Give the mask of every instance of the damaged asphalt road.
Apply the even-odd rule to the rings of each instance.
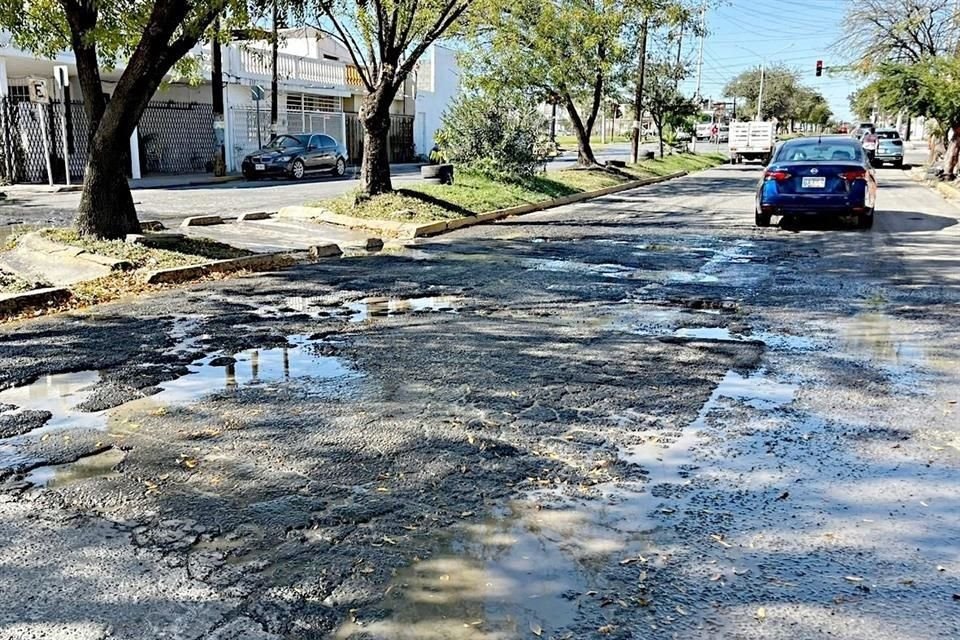
[[[0,339],[0,638],[417,639],[497,640],[509,638],[956,638],[960,633],[958,346],[958,215],[944,200],[895,171],[882,171],[881,211],[872,234],[839,228],[754,229],[750,215],[757,168],[737,166],[454,234],[376,256],[345,258],[277,273],[209,283],[152,297],[6,327]]]

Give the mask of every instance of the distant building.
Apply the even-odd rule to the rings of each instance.
[[[434,44],[427,51],[419,62],[416,74],[416,90],[415,94],[416,114],[414,139],[416,152],[419,156],[428,157],[436,142],[435,137],[442,124],[444,114],[461,90],[461,76],[456,54],[453,50]]]

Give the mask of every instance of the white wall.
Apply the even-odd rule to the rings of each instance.
[[[432,55],[431,63],[420,65],[423,71],[432,75],[432,79],[418,78],[418,84],[422,87],[433,87],[432,92],[418,88],[416,98],[416,118],[414,136],[417,154],[427,156],[434,145],[434,136],[441,125],[444,112],[460,91],[460,70],[453,50],[434,44],[426,55]]]

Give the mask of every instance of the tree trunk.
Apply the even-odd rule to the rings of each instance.
[[[76,220],[79,235],[110,239],[120,239],[131,233],[137,233],[141,231],[129,185],[125,173],[125,160],[129,157],[127,153],[128,139],[122,135],[115,123],[109,123],[104,119],[90,147],[85,172],[83,190]],[[111,129],[110,134],[103,131],[107,128]]]
[[[944,166],[944,172],[947,176],[951,177],[956,175],[957,163],[960,156],[960,124],[956,124],[951,126],[953,133],[953,138],[950,142],[945,155]]]
[[[635,164],[639,161],[639,150],[642,124],[644,84],[645,78],[647,41],[648,29],[648,20],[645,18],[642,25],[641,37],[639,46],[640,52],[640,56],[638,74],[636,81],[634,100],[634,110],[636,122],[632,132],[631,147],[631,162]]]
[[[361,121],[364,130],[363,145],[363,154],[360,179],[360,186],[363,194],[371,196],[393,191],[390,171],[388,142],[390,123],[389,108],[394,96],[382,82],[380,87],[363,99]]]
[[[593,166],[598,164],[595,157],[590,140],[591,132],[585,126],[579,114],[575,105],[569,95],[564,95],[565,105],[578,142],[578,164],[581,166]]]

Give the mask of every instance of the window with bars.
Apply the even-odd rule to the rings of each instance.
[[[8,88],[8,96],[11,103],[25,102],[29,101],[29,87],[26,85],[10,85]]]
[[[341,111],[341,99],[337,97],[302,94],[293,94],[286,97],[286,106],[288,111],[323,112],[337,112]]]

